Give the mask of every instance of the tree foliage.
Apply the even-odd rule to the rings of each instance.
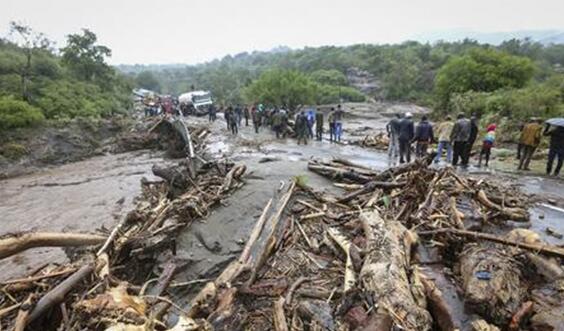
[[[136,75],[135,82],[138,87],[139,87],[153,91],[160,92],[161,88],[160,83],[155,76],[152,71],[143,71]]]
[[[40,122],[44,118],[72,118],[77,116],[94,117],[109,116],[116,113],[126,111],[130,104],[129,97],[132,86],[124,76],[105,63],[104,58],[111,53],[107,47],[96,45],[96,35],[85,29],[81,35],[70,35],[61,57],[50,47],[51,43],[43,35],[26,26],[12,23],[12,40],[0,38],[0,96],[3,108],[0,130],[19,127]]]
[[[260,103],[284,106],[290,110],[294,110],[300,105],[314,103],[317,87],[314,81],[305,75],[297,71],[291,70],[284,70],[278,69],[263,73],[260,77],[245,89],[244,94],[247,101],[253,103]]]
[[[535,68],[531,60],[527,58],[510,55],[507,53],[491,49],[482,49],[476,48],[461,56],[452,57],[440,70],[437,75],[435,85],[435,92],[439,103],[439,107],[443,108],[448,106],[452,94],[457,93],[463,93],[468,91],[483,92],[491,92],[503,88],[521,88],[532,78]]]
[[[81,34],[71,34],[67,36],[67,45],[61,49],[63,63],[67,65],[77,78],[86,81],[96,81],[101,82],[109,78],[112,69],[105,63],[105,58],[111,56],[111,51],[108,47],[101,45],[97,45],[97,37],[94,33],[87,29],[83,29]]]

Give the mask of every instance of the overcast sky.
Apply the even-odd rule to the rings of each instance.
[[[281,44],[295,48],[307,46],[400,42],[423,32],[463,28],[487,32],[538,29],[564,29],[564,0],[323,0],[86,0],[1,0],[0,29],[2,36],[6,36],[9,22],[15,20],[23,22],[44,33],[62,45],[66,34],[78,32],[83,27],[89,28],[98,35],[100,43],[110,47],[113,53],[110,63],[198,63],[225,55],[254,50],[268,50]]]

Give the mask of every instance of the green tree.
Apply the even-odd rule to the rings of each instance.
[[[31,96],[29,92],[29,87],[32,74],[32,60],[37,50],[42,49],[46,49],[50,46],[51,42],[46,38],[44,34],[34,31],[30,26],[12,21],[10,24],[10,33],[16,36],[18,45],[21,47],[24,52],[24,60],[14,67],[20,77],[21,91],[22,99],[25,101],[31,101]]]
[[[293,70],[287,70],[278,69],[269,71],[263,73],[259,78],[244,89],[244,94],[247,101],[253,103],[258,102],[268,104],[284,106],[293,111],[300,105],[311,103],[315,103],[315,98],[317,86],[311,79],[304,74]]]
[[[105,62],[105,58],[111,56],[111,51],[108,47],[101,45],[97,45],[97,37],[94,33],[87,29],[83,29],[81,34],[71,34],[67,36],[67,45],[61,49],[63,63],[68,66],[77,78],[87,81],[96,81],[100,83],[108,79],[112,70]]]
[[[160,92],[161,90],[161,86],[159,81],[151,71],[142,71],[136,76],[135,81],[136,83],[139,87],[154,91]]]
[[[492,49],[486,49],[476,48],[461,56],[454,56],[441,68],[437,75],[435,82],[435,94],[439,108],[445,109],[448,107],[451,96],[455,93],[463,93],[468,91],[485,92],[489,92],[504,88],[521,88],[530,80],[534,73],[535,68],[531,60],[527,58],[515,56]]]

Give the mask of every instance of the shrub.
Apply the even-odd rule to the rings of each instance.
[[[40,110],[23,101],[17,100],[11,97],[0,97],[0,130],[25,127],[35,125],[43,121],[44,117]]]

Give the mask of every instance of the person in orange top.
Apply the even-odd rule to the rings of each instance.
[[[521,137],[521,141],[520,141],[523,146],[523,148],[518,168],[518,170],[529,170],[529,164],[533,154],[538,145],[539,145],[542,133],[542,127],[539,119],[535,118],[531,118],[530,122],[524,126]]]

